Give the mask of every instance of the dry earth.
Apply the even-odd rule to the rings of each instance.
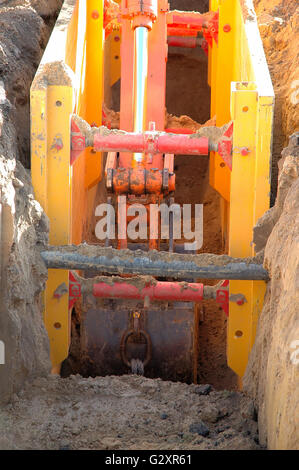
[[[239,393],[227,391],[213,391],[210,386],[201,385],[197,386],[163,381],[159,379],[153,380],[142,377],[128,375],[119,377],[114,376],[85,379],[79,376],[72,376],[64,380],[56,376],[37,379],[32,383],[27,383],[26,389],[12,399],[12,403],[0,411],[0,449],[125,449],[129,450],[150,449],[244,449],[248,450],[259,449],[256,416],[252,400]]]

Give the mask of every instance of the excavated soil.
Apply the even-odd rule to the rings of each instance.
[[[299,52],[298,48],[299,36],[299,11],[298,2],[291,0],[254,0],[258,23],[271,76],[274,88],[275,96],[275,105],[272,162],[272,182],[271,201],[273,206],[276,197],[278,176],[278,164],[283,148],[288,145],[288,140],[290,135],[299,130]]]
[[[184,449],[227,449],[252,450],[259,449],[256,416],[252,401],[240,393],[225,391],[216,392],[209,386],[199,386],[148,379],[134,376],[108,377],[98,377],[94,379],[85,379],[79,376],[72,376],[64,380],[56,376],[51,376],[26,385],[25,390],[15,397],[10,405],[0,410],[0,449],[77,449],[101,450]]]

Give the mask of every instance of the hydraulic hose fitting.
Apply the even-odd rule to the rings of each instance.
[[[127,17],[132,18],[132,28],[134,29],[138,27],[145,27],[151,31],[153,22],[157,19],[158,9],[157,0],[127,0]]]

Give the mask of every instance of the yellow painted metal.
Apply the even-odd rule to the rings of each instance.
[[[209,54],[209,82],[211,86],[211,117],[217,116],[216,125],[220,126],[233,119],[234,123],[234,143],[233,168],[231,173],[223,165],[221,158],[212,152],[210,159],[210,184],[222,195],[221,208],[221,217],[224,246],[229,245],[230,256],[245,257],[255,254],[252,244],[252,231],[257,220],[269,207],[271,143],[274,98],[272,86],[256,22],[243,16],[240,0],[210,0],[210,8],[215,11],[219,10],[219,37],[218,48],[214,42]],[[242,306],[230,302],[227,349],[229,366],[241,377],[244,373],[250,351],[254,341],[258,317],[262,307],[266,284],[262,282],[230,281],[230,294],[243,293],[248,301]],[[248,156],[241,156],[239,148],[248,146],[252,149]],[[247,0],[249,9],[254,9],[251,0]],[[224,29],[225,24],[230,26]],[[247,107],[248,111],[242,110]]]
[[[52,245],[69,244],[71,240],[71,185],[70,152],[70,134],[69,117],[73,107],[73,94],[71,86],[55,86],[41,87],[37,86],[32,87],[31,100],[32,178],[35,194],[50,219],[50,231],[49,240]],[[48,280],[44,297],[44,319],[50,342],[52,366],[58,366],[68,355],[70,327],[68,304],[68,296],[69,276],[68,271],[49,270]],[[61,292],[61,298],[55,298],[54,294],[58,287]]]
[[[210,8],[215,11],[219,8],[219,40],[218,47],[214,44],[209,53],[209,82],[211,86],[211,118],[216,114],[218,127],[234,118],[234,146],[233,169],[231,174],[223,166],[221,158],[212,152],[210,160],[210,184],[222,195],[221,216],[224,245],[229,241],[229,252],[231,256],[244,257],[254,254],[252,243],[252,230],[258,218],[269,208],[271,141],[274,96],[272,86],[262,48],[257,26],[255,21],[249,21],[243,16],[240,0],[210,0]],[[228,330],[228,362],[231,368],[242,377],[247,363],[249,353],[254,341],[258,316],[261,310],[265,291],[265,282],[230,281],[230,294],[243,293],[248,301],[241,307],[231,302]],[[243,158],[237,149],[246,146],[250,139],[253,151]],[[250,109],[246,113],[241,111],[242,101],[251,102]],[[234,91],[231,97],[231,86],[232,82],[240,82],[234,85]],[[223,26],[229,24],[230,30],[225,32]],[[250,83],[243,89],[241,82]]]
[[[104,75],[103,54],[104,42],[103,19],[103,0],[79,0],[69,22],[65,56],[66,63],[72,68],[75,73],[77,87],[73,90],[76,94],[76,103],[75,112],[92,125],[100,126],[102,122],[102,108],[104,88]],[[85,237],[85,230],[94,208],[94,202],[96,194],[96,185],[103,177],[103,162],[101,153],[96,154],[89,148],[83,152],[73,166],[73,175],[72,198],[73,202],[72,217],[72,243],[79,244]]]
[[[268,98],[268,109],[264,109],[265,98],[259,98],[259,94],[255,84],[238,82],[233,85],[232,96],[232,113],[234,120],[234,136],[233,169],[231,179],[230,227],[229,238],[229,255],[236,257],[245,257],[254,255],[254,248],[252,244],[252,231],[258,217],[262,215],[269,206],[269,193],[270,149],[273,107],[273,99]],[[227,348],[228,364],[241,378],[245,371],[249,354],[254,342],[258,318],[262,308],[266,286],[265,282],[241,281],[230,281],[230,295],[242,293],[246,298],[246,302],[241,306],[230,301],[228,329],[228,339]],[[242,156],[241,148],[249,148],[249,154]],[[267,141],[266,146],[261,137],[265,134]],[[267,114],[269,119],[264,119]]]
[[[120,31],[114,31],[109,35],[108,40],[110,43],[110,84],[111,88],[120,78],[121,70],[121,63],[120,48],[121,42],[120,37],[121,39]]]
[[[102,125],[103,79],[103,0],[65,0],[62,11],[54,29],[31,89],[32,149],[32,178],[36,197],[43,207],[50,220],[50,243],[54,245],[59,244],[80,243],[84,236],[84,230],[92,214],[96,192],[96,184],[102,177],[102,159],[100,154],[96,156],[88,150],[77,160],[73,167],[70,166],[70,115],[75,111],[91,124]],[[69,275],[68,271],[49,270],[49,276],[44,297],[44,317],[50,340],[52,365],[56,370],[60,363],[67,357],[70,339],[70,326],[68,304],[68,295]],[[58,286],[65,292],[60,298],[52,297]],[[57,150],[62,141],[62,149]]]
[[[235,20],[236,0],[225,0],[221,2],[213,2],[213,10],[219,9],[219,25],[218,46],[213,42],[211,57],[212,62],[211,67],[211,86],[211,117],[216,116],[216,122],[217,126],[222,126],[231,120],[230,111],[230,85],[234,78],[233,74],[234,64],[234,56],[233,52],[236,39],[234,32],[235,24]],[[226,165],[223,165],[223,160],[217,153],[213,153],[210,160],[210,183],[213,188],[217,190],[222,197],[228,202],[230,198],[230,171]],[[228,24],[232,27],[230,32],[224,32],[223,27]]]
[[[237,83],[237,88],[232,94],[232,112],[234,119],[234,139],[233,168],[231,180],[230,230],[229,235],[229,252],[231,256],[242,257],[251,256],[254,248],[251,246],[253,221],[254,190],[255,174],[255,149],[256,143],[255,139],[258,95],[257,90],[251,90]],[[253,282],[237,281],[230,281],[230,295],[241,293],[247,298],[242,307],[233,302],[230,302],[228,329],[227,357],[229,366],[241,377],[244,373],[251,345],[251,331],[253,308],[253,300],[252,296]],[[242,147],[247,147],[251,150],[248,156],[242,156],[240,152]]]
[[[92,125],[99,127],[102,123],[103,83],[103,63],[104,41],[103,18],[103,0],[79,0],[77,43],[76,74],[79,85],[77,92],[77,96],[76,113]],[[98,153],[96,157],[91,148],[86,150],[80,159],[85,159],[85,184],[86,188],[90,188],[102,179],[102,154]]]

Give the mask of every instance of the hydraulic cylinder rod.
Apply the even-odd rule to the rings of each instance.
[[[144,131],[146,111],[146,94],[148,70],[148,29],[145,27],[137,27],[134,31],[134,48],[135,52],[134,65],[134,133],[140,133]],[[142,153],[134,153],[134,160],[138,162],[142,162]]]

